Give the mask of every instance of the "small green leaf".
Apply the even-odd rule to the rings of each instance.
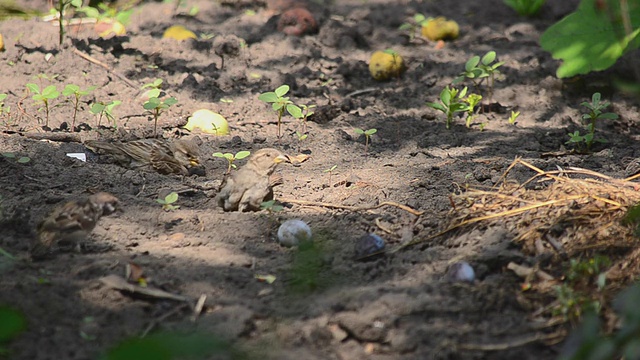
[[[293,104],[288,104],[286,107],[287,111],[294,117],[300,119],[304,117],[302,112],[301,108]]]
[[[427,103],[426,105],[437,110],[441,111],[446,113],[447,109],[441,104],[437,103]]]
[[[482,64],[487,65],[488,65],[494,61],[496,57],[496,52],[494,51],[489,51],[483,56],[481,60]]]
[[[172,192],[166,196],[165,199],[166,203],[171,204],[177,201],[179,196],[176,192]]]
[[[480,57],[476,55],[469,59],[465,64],[465,70],[468,72],[472,71],[477,66],[480,61]]]
[[[398,55],[398,53],[392,49],[387,49],[383,51],[384,53],[396,56]]]
[[[613,113],[605,113],[600,115],[599,114],[598,118],[601,119],[615,120],[619,118],[619,117],[617,114]]]
[[[179,101],[174,97],[167,98],[169,99],[164,100],[164,104],[170,106],[175,104]]]
[[[403,23],[398,29],[402,31],[409,30],[413,28],[413,26],[412,25],[407,23]]]
[[[40,93],[40,89],[38,85],[33,83],[30,83],[26,84],[27,89],[32,93]]]
[[[250,154],[250,152],[248,151],[239,151],[235,156],[236,159],[243,159],[249,156]]]
[[[62,92],[62,95],[67,96],[75,95],[80,89],[79,86],[78,86],[74,84],[70,84],[66,85]]]
[[[100,103],[96,103],[91,106],[90,112],[94,114],[98,114],[102,112],[105,108],[106,107],[104,104]]]
[[[364,130],[357,128],[355,128],[354,131],[356,134],[363,134],[365,133]]]
[[[32,160],[28,157],[21,157],[16,161],[19,163],[20,163],[24,164],[29,162]]]
[[[269,103],[273,103],[278,101],[278,94],[277,96],[275,92],[269,92],[259,95],[258,99],[265,102]]]
[[[375,129],[369,129],[364,132],[364,134],[369,136],[375,134],[377,131],[377,129],[373,128]]]
[[[14,158],[17,156],[14,153],[10,152],[4,152],[6,153],[2,153],[2,157],[3,156],[6,158]]]
[[[282,85],[275,90],[275,94],[279,97],[281,97],[288,93],[290,89],[291,88],[287,85]]]
[[[42,95],[47,98],[50,99],[54,99],[58,97],[59,96],[59,92],[57,90],[55,85],[49,85],[42,91]]]

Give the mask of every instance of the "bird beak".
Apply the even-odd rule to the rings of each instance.
[[[274,162],[277,164],[284,162],[291,162],[289,158],[285,155],[280,155],[275,158],[274,157]]]

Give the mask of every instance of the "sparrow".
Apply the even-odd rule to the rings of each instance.
[[[126,142],[108,142],[93,140],[89,140],[84,143],[86,147],[95,152],[108,154],[112,156],[116,162],[123,166],[130,168],[137,168],[146,167],[161,174],[200,175],[205,175],[204,167],[200,163],[198,147],[192,142],[188,140],[180,139],[173,141],[169,141],[162,139],[142,139]]]
[[[223,180],[219,192],[215,198],[217,205],[227,211],[255,211],[260,210],[260,204],[273,198],[273,192],[272,187],[276,185],[279,181],[278,176],[271,176],[280,162],[289,162],[289,158],[276,149],[267,148],[259,150],[251,155],[247,163],[237,171],[233,172]]]
[[[95,227],[99,219],[103,216],[109,215],[119,209],[119,200],[111,194],[104,192],[100,192],[90,196],[86,199],[81,201],[71,201],[53,209],[37,226],[37,238],[34,245],[31,250],[32,258],[40,258],[50,253],[52,249],[59,243],[68,244],[78,244],[86,238],[92,231]]]

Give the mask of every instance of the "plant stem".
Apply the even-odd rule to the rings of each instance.
[[[368,151],[369,135],[365,134],[365,153],[369,152]]]
[[[73,120],[72,118],[71,132],[74,132],[75,130],[75,126],[76,118],[77,114],[78,106],[79,99],[77,95],[76,94],[76,99],[74,109]]]
[[[46,118],[46,122],[45,126],[48,127],[49,125],[49,110],[48,101],[45,100],[45,106]]]
[[[279,143],[281,136],[281,119],[284,112],[284,108],[281,108],[278,112],[278,134],[277,132],[278,141]]]
[[[59,14],[59,43],[60,47],[63,43],[64,35],[63,14],[64,6],[64,1],[66,0],[60,0],[58,1],[59,5],[59,10],[58,8]]]

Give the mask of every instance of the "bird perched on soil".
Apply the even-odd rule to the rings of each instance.
[[[31,250],[31,254],[33,258],[37,258],[42,257],[50,253],[53,247],[60,243],[68,245],[73,244],[78,244],[88,236],[95,227],[99,219],[103,216],[109,215],[119,209],[119,201],[114,195],[104,192],[100,192],[89,196],[86,200],[68,202],[63,205],[53,209],[39,224],[37,228],[37,238],[35,243]]]
[[[141,139],[127,142],[108,142],[92,140],[85,141],[85,146],[94,152],[107,154],[112,156],[120,165],[130,168],[138,168],[145,167],[161,174],[201,175],[205,175],[204,167],[201,165],[199,157],[199,150],[196,144],[188,140],[180,139],[174,141],[170,141],[162,139]]]
[[[280,162],[290,162],[286,156],[276,149],[267,148],[259,150],[250,156],[248,161],[242,168],[226,177],[221,184],[220,190],[216,197],[216,203],[226,211],[256,211],[260,209],[260,204],[273,198],[273,193],[272,188],[279,180],[277,176],[271,176]]]

